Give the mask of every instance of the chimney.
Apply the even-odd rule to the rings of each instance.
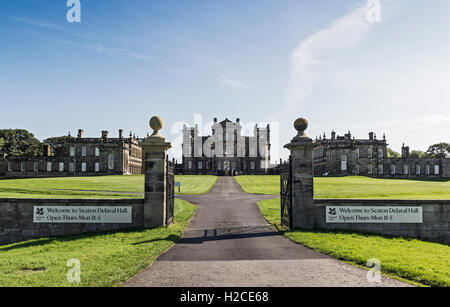
[[[409,157],[409,150],[410,150],[409,146],[405,146],[404,142],[402,148],[402,158],[404,159],[408,159]]]
[[[334,140],[336,139],[336,132],[333,130],[331,134],[331,139]]]
[[[214,123],[217,123],[218,122],[217,118],[214,118]]]
[[[48,144],[43,144],[43,153],[44,157],[50,157],[51,155],[51,146]]]
[[[240,123],[240,118],[237,118],[236,121],[236,123]]]
[[[108,138],[108,131],[104,130],[102,132],[102,138],[105,142]]]
[[[374,140],[374,134],[375,133],[371,132],[369,134],[369,140]]]
[[[123,139],[123,130],[121,129],[119,129],[119,138],[122,139]]]
[[[82,138],[83,136],[84,130],[80,129],[78,131],[78,135],[77,136],[78,138]]]

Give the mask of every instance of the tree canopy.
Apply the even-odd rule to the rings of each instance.
[[[450,144],[448,143],[439,143],[430,146],[427,152],[428,155],[432,157],[443,158],[450,155]]]
[[[19,156],[32,157],[40,156],[42,153],[42,145],[40,141],[35,138],[33,134],[23,129],[5,129],[0,131],[0,145],[3,143],[0,150],[10,156],[17,157]]]
[[[65,136],[61,137],[57,137],[49,138],[44,140],[43,143],[50,145],[50,146],[52,150],[52,155],[57,156],[68,156],[69,154],[69,141],[73,140],[73,138],[69,136]]]
[[[412,158],[426,158],[428,156],[427,153],[424,152],[419,150],[414,150],[412,151],[411,151],[409,156]]]
[[[388,147],[387,150],[388,159],[389,158],[400,158],[401,156],[401,154]]]

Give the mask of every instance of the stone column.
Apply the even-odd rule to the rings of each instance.
[[[145,182],[144,218],[144,228],[156,228],[166,226],[166,186],[167,156],[166,152],[171,146],[159,132],[163,126],[163,119],[157,116],[150,119],[150,126],[154,131],[152,135],[146,138],[142,144],[145,154],[144,166]]]
[[[314,203],[313,180],[313,149],[314,145],[312,140],[304,133],[308,126],[308,120],[301,118],[295,121],[294,126],[298,133],[296,137],[292,139],[291,143],[284,146],[291,151],[292,165],[292,176],[291,180],[292,188],[292,228],[299,228],[310,229],[314,228]]]

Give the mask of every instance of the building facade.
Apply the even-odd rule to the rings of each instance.
[[[270,161],[270,126],[262,127],[254,126],[254,136],[242,136],[242,127],[238,118],[235,123],[227,119],[221,122],[215,118],[211,129],[212,133],[208,136],[201,136],[197,126],[193,127],[184,126],[183,133],[183,143],[182,147],[183,155],[183,159],[181,168],[179,167],[181,173],[197,175],[203,174],[218,175],[264,174],[268,172]]]
[[[139,144],[139,140],[134,137],[123,138],[123,130],[119,130],[119,138],[108,138],[108,131],[102,131],[101,137],[97,138],[85,138],[83,135],[83,130],[79,129],[77,137],[67,136],[50,138],[44,141],[44,153],[42,157],[26,158],[28,157],[8,157],[4,155],[0,156],[0,176],[10,178],[39,177],[57,177],[80,176],[111,175],[117,175],[142,174],[142,149]]]
[[[450,177],[450,158],[411,158],[409,155],[409,147],[403,145],[401,158],[392,158],[388,157],[387,148],[388,145],[384,134],[382,139],[377,139],[376,134],[371,132],[368,139],[357,139],[351,136],[350,131],[343,136],[339,136],[333,131],[329,140],[325,136],[316,139],[313,154],[314,176],[340,176],[357,175],[374,177],[393,178],[421,177],[428,178],[433,178]]]

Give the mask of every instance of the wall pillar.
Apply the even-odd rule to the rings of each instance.
[[[314,228],[314,199],[313,176],[313,149],[314,145],[312,139],[307,136],[304,131],[308,128],[308,124],[307,120],[300,118],[294,124],[295,129],[298,131],[298,135],[288,144],[284,146],[291,151],[291,158],[292,176],[291,180],[292,188],[292,228],[298,228],[310,229]]]
[[[144,216],[144,228],[156,228],[166,226],[166,188],[167,156],[166,152],[172,145],[164,139],[159,133],[163,126],[163,122],[162,118],[155,116],[150,121],[150,126],[154,131],[152,136],[146,138],[144,142],[141,144],[145,152],[144,163],[145,185]]]

